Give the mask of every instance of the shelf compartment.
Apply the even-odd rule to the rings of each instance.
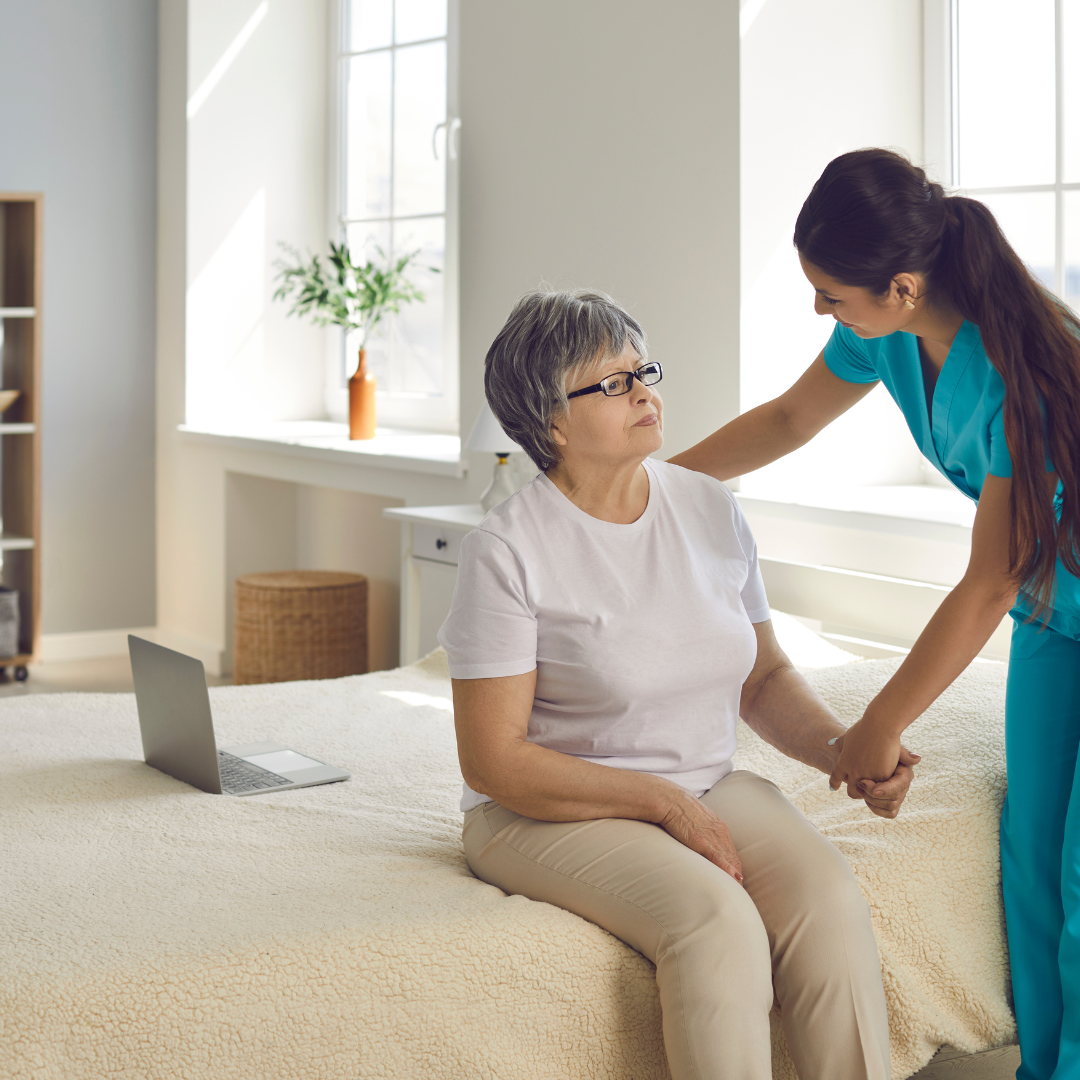
[[[35,540],[31,537],[25,536],[5,531],[0,533],[0,551],[25,550],[32,550],[35,546]]]
[[[20,634],[16,657],[0,657],[0,667],[28,664],[36,651],[39,627],[41,562],[40,516],[41,374],[40,370],[42,295],[42,195],[24,193],[0,193],[0,387],[21,390],[20,396],[0,417],[0,541],[0,583],[19,592]]]

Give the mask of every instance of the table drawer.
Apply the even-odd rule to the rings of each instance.
[[[457,566],[460,544],[465,533],[443,527],[414,524],[412,536],[412,552],[415,557]]]

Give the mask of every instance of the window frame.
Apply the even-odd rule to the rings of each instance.
[[[444,309],[442,334],[444,387],[441,395],[376,390],[379,427],[459,434],[459,197],[460,179],[459,50],[459,0],[448,0],[447,23],[447,108],[444,149],[446,169],[445,242],[443,271]],[[327,150],[328,168],[327,230],[339,243],[344,241],[350,220],[345,213],[347,152],[346,66],[350,57],[363,53],[347,51],[348,0],[331,0],[328,43],[329,71]],[[355,366],[355,357],[346,356],[346,335],[336,327],[328,335],[325,361],[325,393],[327,410],[332,419],[345,419],[348,414],[348,378]],[[410,217],[437,217],[433,214]]]
[[[959,122],[959,0],[924,0],[924,157],[933,179],[974,198],[1004,194],[1053,193],[1055,204],[1054,253],[1054,293],[1062,299],[1065,295],[1065,242],[1064,197],[1067,191],[1080,191],[1080,182],[1064,183],[1064,69],[1063,0],[1055,0],[1055,178],[1053,183],[994,187],[960,187],[959,158],[961,133]]]

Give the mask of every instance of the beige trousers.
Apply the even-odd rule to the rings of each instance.
[[[769,1015],[776,992],[789,1049],[801,1080],[890,1080],[888,1023],[877,948],[866,904],[846,859],[770,782],[749,772],[737,770],[716,784],[701,800],[728,825],[742,863],[745,887],[654,824],[616,818],[574,822],[548,822],[526,818],[490,801],[466,813],[463,838],[466,856],[475,876],[505,891],[562,907],[605,928],[655,963],[662,1010],[665,1047],[673,1080],[768,1080],[771,1076]]]

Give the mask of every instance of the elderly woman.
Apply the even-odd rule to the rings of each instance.
[[[655,963],[667,1057],[674,1080],[763,1080],[771,1076],[769,1013],[776,993],[792,1058],[804,1080],[886,1080],[890,1075],[888,1029],[878,955],[867,906],[846,860],[767,779],[732,767],[738,716],[783,753],[831,773],[846,730],[780,651],[773,634],[752,535],[731,491],[716,479],[650,458],[662,446],[661,366],[647,360],[643,330],[603,294],[551,292],[526,295],[516,306],[486,357],[486,396],[498,420],[541,469],[535,480],[499,506],[462,543],[453,607],[439,635],[449,655],[464,794],[464,851],[475,875],[505,891],[560,906],[604,927]],[[915,757],[905,752],[894,777],[863,792],[874,813],[893,818],[910,782]]]

